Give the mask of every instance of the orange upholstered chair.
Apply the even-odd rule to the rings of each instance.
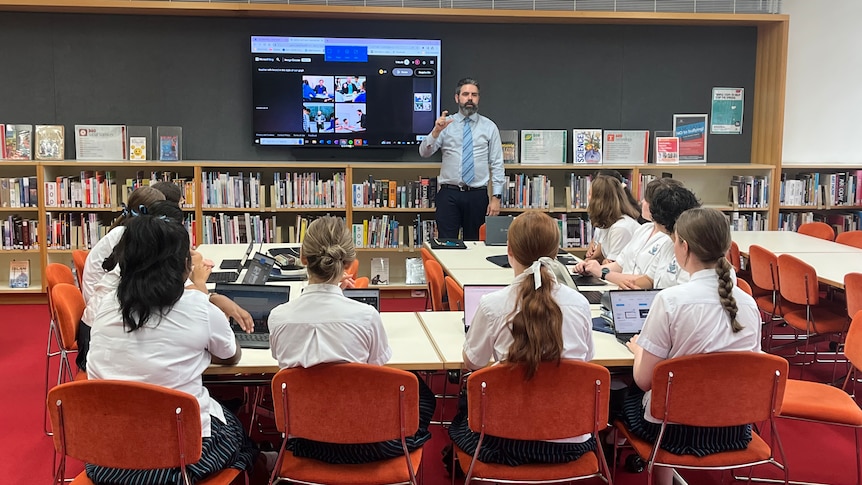
[[[479,240],[484,242],[486,239],[486,231],[487,231],[485,222],[480,226],[479,231]]]
[[[801,306],[801,309],[784,312],[784,320],[798,332],[805,332],[805,354],[809,353],[810,344],[814,336],[827,336],[831,334],[842,334],[847,331],[849,320],[844,309],[826,301],[821,301],[819,291],[817,274],[814,268],[798,258],[789,254],[782,254],[778,256],[780,290],[782,297],[790,302]],[[815,345],[813,353],[814,362],[817,360],[818,351]]]
[[[185,473],[185,467],[200,460],[202,449],[200,410],[197,399],[190,394],[150,384],[128,381],[91,380],[66,383],[51,389],[48,398],[52,425],[55,432],[53,437],[55,450],[61,457],[55,481],[62,480],[65,470],[65,457],[69,456],[87,463],[113,468],[134,469],[179,468]],[[228,485],[240,474],[237,469],[226,469],[196,483],[200,485]],[[93,485],[83,471],[72,483],[76,485]],[[140,448],[142,443],[158,443],[142,453]]]
[[[846,245],[852,246],[858,248],[862,248],[862,230],[856,230],[852,231],[847,231],[839,233],[836,238],[835,242]]]
[[[485,435],[521,440],[548,440],[588,434],[598,437],[598,432],[607,428],[610,381],[609,371],[604,367],[580,361],[564,360],[559,363],[549,362],[541,364],[534,377],[528,381],[520,369],[513,369],[508,365],[491,366],[472,373],[467,380],[468,420],[471,431],[482,433],[474,457],[454,446],[459,463],[466,475],[465,485],[475,480],[498,482],[558,483],[593,477],[601,477],[607,482],[609,478],[609,470],[601,449],[582,455],[578,460],[560,464],[529,464],[514,467],[482,462],[477,459]]]
[[[368,277],[360,277],[355,279],[354,283],[354,287],[357,288],[368,288],[369,284],[370,281]]]
[[[775,418],[784,394],[789,364],[785,359],[770,354],[750,352],[722,352],[688,356],[666,360],[658,364],[654,370],[650,412],[653,417],[662,420],[662,430],[659,435],[659,446],[641,439],[630,433],[622,422],[618,421],[614,425],[628,440],[638,455],[647,462],[648,484],[653,484],[652,470],[656,466],[683,468],[733,469],[767,463],[771,463],[784,471],[784,483],[788,481],[785,459],[778,435]],[[768,421],[774,443],[779,443],[780,463],[775,460],[772,449],[756,432],[752,431],[752,440],[746,449],[716,453],[700,457],[693,455],[676,455],[660,449],[660,442],[668,423],[705,427],[721,427],[743,425]]]
[[[49,385],[50,364],[51,358],[63,354],[63,346],[57,326],[55,309],[53,304],[52,295],[52,291],[54,287],[61,283],[75,285],[75,277],[69,267],[60,263],[49,263],[46,267],[45,272],[47,287],[48,306],[49,316],[49,329],[46,353],[45,394],[47,396]],[[45,431],[49,435],[51,434],[47,427],[47,408],[46,406],[43,420]],[[61,377],[63,369],[60,369]],[[56,347],[57,351],[52,349]],[[60,380],[58,376],[58,384]]]
[[[748,294],[748,295],[753,296],[752,291],[752,289],[748,282],[741,278],[737,277],[736,282],[738,287]]]
[[[782,314],[786,311],[798,310],[802,308],[787,301],[781,297],[778,260],[778,256],[760,245],[750,245],[749,250],[749,267],[753,285],[753,294],[759,309],[769,317],[765,331],[766,348],[771,350],[773,337],[774,323],[783,322]]]
[[[89,250],[72,250],[72,256],[73,262],[76,270],[78,283],[78,287],[81,288],[82,286],[82,282],[84,269]]]
[[[464,298],[464,293],[462,288],[451,276],[445,276],[444,279],[447,291],[448,305],[450,311],[464,311],[464,306],[463,300]]]
[[[443,302],[443,298],[445,290],[444,275],[442,267],[434,258],[424,261],[425,274],[431,301],[431,309],[434,311],[446,311]]]
[[[422,259],[423,263],[428,260],[431,259],[435,259],[430,250],[424,247],[420,247],[420,255]]]
[[[308,368],[290,368],[279,371],[271,381],[277,429],[286,435],[329,443],[354,444],[377,442],[401,439],[405,456],[363,464],[339,465],[307,458],[297,457],[285,449],[287,438],[282,444],[271,480],[284,479],[292,482],[360,485],[365,484],[416,483],[416,475],[422,459],[422,448],[406,453],[405,438],[416,433],[419,424],[418,403],[418,381],[416,376],[407,371],[359,363],[324,364]]]
[[[726,254],[726,258],[730,263],[736,272],[739,273],[741,270],[741,256],[739,248],[736,242],[732,241],[731,240],[731,244]]]
[[[831,226],[823,222],[808,222],[810,223],[805,223],[799,226],[797,230],[798,233],[822,239],[830,241],[835,241],[835,231]]]
[[[359,261],[360,260],[356,259],[351,264],[346,267],[344,271],[349,274],[352,278],[356,279],[358,274],[359,265]]]

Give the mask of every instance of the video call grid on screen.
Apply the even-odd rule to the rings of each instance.
[[[368,147],[418,145],[431,130],[440,111],[440,40],[251,36],[254,143],[260,145],[293,146]]]

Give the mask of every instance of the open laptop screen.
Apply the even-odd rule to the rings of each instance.
[[[368,304],[375,308],[376,310],[380,311],[380,289],[360,288],[346,288],[342,290],[344,295],[344,296],[353,300]]]
[[[616,290],[610,291],[611,312],[615,331],[619,334],[635,334],[640,332],[651,307],[654,299],[660,290],[654,289],[652,290]]]
[[[479,302],[482,296],[488,293],[496,291],[506,287],[506,285],[467,285],[463,286],[464,294],[463,300],[464,304],[464,317],[465,329],[469,327],[478,308]]]
[[[290,286],[231,284],[217,284],[215,290],[218,293],[227,297],[251,314],[255,327],[254,333],[261,333],[268,332],[267,321],[270,313],[273,308],[288,301],[290,290]],[[231,320],[231,327],[238,331],[239,326]]]

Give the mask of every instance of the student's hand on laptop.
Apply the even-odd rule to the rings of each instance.
[[[637,343],[639,335],[634,335],[626,344],[626,345],[633,354],[637,354],[638,352],[642,351],[642,347],[640,347]]]
[[[226,316],[233,319],[245,332],[250,333],[254,330],[254,323],[250,314],[245,310],[226,296],[214,293],[210,297],[210,302],[220,309]]]

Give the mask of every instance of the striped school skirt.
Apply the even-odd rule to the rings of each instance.
[[[227,424],[214,417],[211,420],[211,436],[202,439],[202,455],[199,462],[185,466],[192,484],[218,471],[228,468],[250,471],[259,451],[246,435],[240,422],[231,412],[223,408]],[[124,485],[175,485],[182,482],[180,468],[144,470],[134,470],[109,468],[86,464],[85,468],[87,476],[97,484]],[[140,453],[146,453],[146,447],[141,447]]]
[[[719,452],[746,449],[751,440],[751,425],[746,425],[726,427],[700,427],[669,424],[666,428],[661,444],[661,448],[671,453],[679,455],[694,455],[700,457]],[[657,439],[662,425],[648,421],[644,417],[645,410],[642,402],[645,392],[635,385],[631,385],[628,389],[623,403],[622,418],[630,432],[642,439],[654,443]]]

